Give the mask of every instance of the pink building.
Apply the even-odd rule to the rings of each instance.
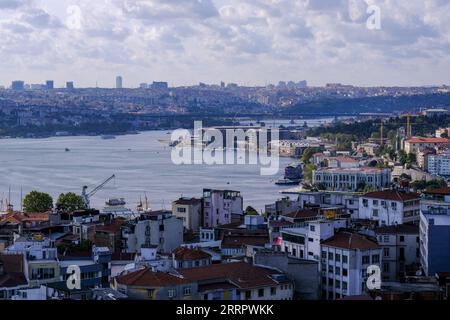
[[[203,227],[208,228],[230,223],[241,220],[243,216],[243,199],[239,191],[225,190],[221,190],[203,189]]]

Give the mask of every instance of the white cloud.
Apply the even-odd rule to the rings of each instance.
[[[450,65],[450,2],[445,0],[427,0],[419,2],[404,0],[124,0],[46,0],[0,0],[0,32],[4,38],[0,46],[0,55],[5,58],[0,61],[0,82],[5,83],[18,76],[35,81],[52,77],[61,82],[71,78],[83,85],[91,85],[98,80],[101,85],[112,85],[115,73],[121,73],[129,84],[136,85],[142,81],[167,80],[179,84],[186,83],[227,81],[261,83],[268,81],[307,79],[318,84],[333,81],[361,84],[422,84],[450,82],[447,71]],[[367,6],[373,4],[381,7],[382,30],[370,30],[366,28]],[[80,8],[79,26],[73,29],[67,7],[76,5]]]

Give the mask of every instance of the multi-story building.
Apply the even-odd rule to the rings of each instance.
[[[345,219],[336,219],[336,220],[324,221],[312,221],[307,223],[304,227],[296,228],[285,228],[281,230],[281,251],[286,253],[291,257],[309,260],[320,261],[320,245],[321,241],[331,238],[335,233],[335,229],[344,228],[348,225]]]
[[[411,153],[416,154],[421,150],[427,148],[442,148],[450,146],[450,139],[444,138],[437,138],[433,137],[431,138],[417,137],[413,137],[413,138],[406,140],[405,143],[404,149],[406,153]]]
[[[426,158],[426,164],[427,162],[426,168],[429,173],[434,175],[443,176],[450,176],[450,152],[448,149],[446,152],[437,154],[429,154]]]
[[[141,215],[141,220],[134,225],[129,226],[126,239],[124,240],[127,252],[140,252],[141,247],[158,246],[158,251],[164,253],[170,253],[183,243],[183,221],[175,216],[169,211],[153,211]]]
[[[419,238],[419,225],[403,224],[399,225],[395,225],[382,227],[376,229],[375,232],[378,242],[382,249],[382,281],[398,281],[405,278],[405,273],[413,273],[420,269],[418,268],[420,261]]]
[[[364,219],[377,220],[380,226],[387,225],[387,226],[408,223],[419,223],[420,203],[421,198],[419,194],[410,192],[401,192],[397,190],[385,190],[383,191],[369,192],[359,198],[359,218]]]
[[[437,214],[450,214],[450,187],[446,187],[442,188],[424,191],[421,201],[421,211],[426,213]]]
[[[202,200],[194,198],[182,198],[175,200],[172,204],[172,209],[173,215],[183,220],[183,225],[185,229],[193,231],[198,232],[201,225],[202,205]]]
[[[380,267],[381,261],[381,249],[377,242],[362,235],[356,233],[344,232],[338,232],[332,237],[322,242],[321,246],[322,296],[325,299],[331,300],[343,298],[349,296],[361,295],[365,292],[368,275],[367,270],[370,265],[375,265]]]
[[[355,191],[362,187],[370,187],[376,189],[380,189],[389,187],[391,180],[391,169],[383,169],[364,167],[358,168],[320,168],[313,171],[313,184],[324,186],[327,190],[350,191]]]
[[[450,215],[447,213],[421,212],[420,229],[420,260],[423,271],[426,276],[432,277],[441,272],[450,272],[450,251],[448,248],[450,241]]]
[[[301,208],[305,208],[311,205],[316,205],[325,207],[329,206],[338,207],[345,213],[350,215],[356,218],[358,217],[359,203],[359,193],[342,191],[303,191],[298,193],[298,201]]]
[[[243,199],[239,191],[203,189],[203,227],[209,228],[231,223],[231,222],[242,219],[243,214]]]

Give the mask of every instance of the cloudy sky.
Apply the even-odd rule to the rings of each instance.
[[[322,85],[329,82],[339,82],[358,85],[413,85],[450,84],[450,0],[0,0],[0,84],[7,85],[14,79],[22,79],[29,83],[40,83],[48,79],[54,79],[57,87],[72,79],[76,86],[113,86],[115,75],[123,75],[125,86],[133,87],[142,82],[166,81],[174,85],[194,84],[199,82],[216,83],[221,81],[257,85],[285,80],[308,80],[311,85]],[[367,7],[377,5],[381,11],[381,30],[367,29]]]

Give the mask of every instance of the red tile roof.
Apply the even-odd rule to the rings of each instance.
[[[445,195],[450,195],[450,187],[444,187],[442,188],[434,189],[423,192],[427,194]]]
[[[311,210],[305,209],[302,209],[289,213],[282,215],[285,217],[296,219],[309,218],[317,217],[319,214],[318,212]]]
[[[212,283],[214,280],[218,283],[223,283],[225,279],[241,289],[247,289],[264,286],[272,286],[279,283],[270,276],[276,274],[281,274],[277,270],[271,269],[258,266],[254,266],[245,262],[238,262],[234,263],[214,264],[211,265],[177,270],[178,272],[186,278],[195,281]],[[281,282],[290,282],[286,279]]]
[[[263,247],[265,244],[270,243],[270,238],[266,235],[224,235],[223,237],[221,246],[224,247],[231,247],[238,248],[246,245],[255,246],[259,246]]]
[[[322,242],[322,245],[331,247],[335,247],[352,250],[356,249],[365,250],[372,249],[376,249],[380,246],[375,242],[362,235],[356,233],[344,232],[339,232],[332,237]]]
[[[406,142],[411,143],[417,144],[422,143],[450,143],[450,139],[444,138],[430,137],[432,138],[422,137],[413,137],[413,138],[406,140]]]
[[[136,271],[125,275],[120,275],[116,277],[116,281],[120,284],[123,284],[129,286],[152,287],[162,287],[176,285],[186,284],[192,282],[178,276],[164,272],[154,272],[148,267],[141,270]]]
[[[27,285],[27,280],[23,272],[23,254],[0,254],[0,262],[3,266],[4,272],[0,277],[0,287],[9,287],[7,288],[15,287],[23,285]]]
[[[396,225],[380,227],[375,230],[376,233],[379,234],[419,234],[419,225],[403,224],[399,224],[401,225]]]
[[[418,193],[408,192],[401,192],[397,190],[383,190],[385,191],[380,191],[370,192],[363,195],[363,197],[368,198],[372,198],[385,200],[398,201],[402,202],[412,200],[416,200],[414,199],[420,200],[420,196]]]
[[[176,260],[181,260],[190,261],[195,260],[206,259],[211,258],[211,255],[199,249],[192,249],[184,247],[177,247],[173,252],[173,254]]]

